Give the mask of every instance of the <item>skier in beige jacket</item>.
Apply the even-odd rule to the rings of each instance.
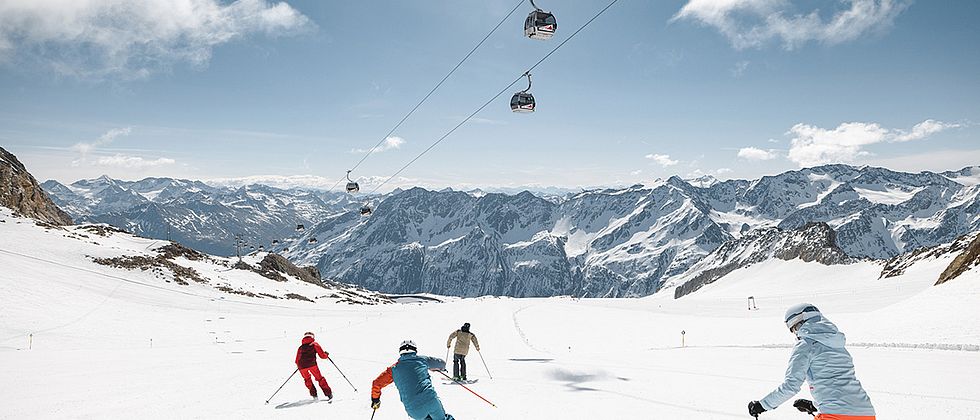
[[[466,381],[466,363],[465,358],[468,353],[471,341],[478,352],[480,351],[480,346],[477,338],[474,334],[470,332],[470,324],[465,322],[460,329],[451,333],[447,341],[447,349],[451,347],[453,339],[456,339],[453,362],[453,375],[455,380],[460,381]]]

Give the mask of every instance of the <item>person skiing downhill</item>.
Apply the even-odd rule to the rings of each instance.
[[[467,381],[466,366],[466,356],[469,350],[471,341],[478,352],[480,348],[478,339],[474,334],[470,332],[470,323],[464,323],[460,329],[455,331],[449,335],[447,342],[447,349],[451,347],[453,339],[457,339],[454,351],[453,364],[453,379],[457,381]]]
[[[315,378],[328,401],[332,399],[332,391],[327,382],[319,370],[317,363],[317,355],[322,359],[328,359],[329,353],[324,352],[320,345],[315,340],[314,333],[310,332],[306,332],[297,351],[295,362],[313,399],[318,399],[317,390],[313,383]]]
[[[845,348],[845,335],[813,305],[804,303],[788,308],[784,319],[787,326],[797,337],[798,341],[794,347],[783,384],[759,401],[753,401],[748,404],[749,414],[756,417],[765,411],[772,410],[792,397],[799,391],[804,381],[808,382],[816,403],[803,399],[796,400],[794,405],[799,411],[811,413],[819,412],[814,419],[821,420],[875,420],[875,411],[869,397],[856,377],[852,357]]]
[[[445,371],[446,361],[436,358],[418,355],[416,343],[411,340],[404,340],[399,347],[400,357],[396,363],[388,368],[375,379],[372,384],[371,406],[375,411],[380,407],[381,389],[394,382],[408,416],[415,420],[454,420],[453,416],[446,414],[443,406],[432,384],[428,370]]]

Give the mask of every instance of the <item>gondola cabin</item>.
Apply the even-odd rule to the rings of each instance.
[[[511,108],[513,112],[522,113],[527,113],[534,112],[535,108],[535,100],[532,94],[522,91],[514,94],[511,100]]]
[[[359,184],[356,182],[348,182],[346,185],[346,191],[351,194],[353,194],[359,192]]]
[[[360,214],[363,216],[369,216],[373,213],[372,209],[368,206],[363,206],[360,210]]]
[[[294,229],[298,232],[301,232],[305,230],[305,226],[302,224],[298,224],[297,226],[296,224],[296,229]]]
[[[317,243],[317,239],[314,237],[312,237],[308,239],[308,243],[310,244],[314,244]]]
[[[557,22],[555,17],[552,13],[541,10],[533,10],[528,16],[525,22],[525,36],[533,39],[546,40],[553,37],[557,29]]]

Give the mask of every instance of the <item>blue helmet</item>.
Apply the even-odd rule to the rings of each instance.
[[[802,303],[790,307],[786,312],[784,319],[787,326],[790,330],[793,330],[795,326],[809,319],[822,316],[821,312],[814,305],[806,303]]]

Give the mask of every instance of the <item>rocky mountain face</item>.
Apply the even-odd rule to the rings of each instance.
[[[779,228],[765,228],[753,231],[737,239],[726,242],[696,264],[684,275],[680,276],[674,281],[679,285],[675,290],[675,298],[679,298],[691,293],[723,277],[734,270],[773,259],[790,260],[798,259],[808,262],[816,262],[826,265],[846,264],[854,260],[840,249],[836,242],[836,233],[826,223],[816,222],[794,230],[786,230]]]
[[[12,154],[0,146],[0,205],[12,209],[18,214],[36,219],[50,224],[62,226],[73,224],[70,216],[59,208],[48,196],[35,179],[26,169],[24,165]]]
[[[951,242],[962,235],[980,230],[980,190],[976,168],[946,173],[903,173],[880,168],[827,165],[751,180],[720,181],[704,178],[688,181],[675,177],[647,186],[588,191],[550,200],[527,193],[512,195],[425,190],[417,188],[392,194],[379,204],[369,219],[350,212],[331,216],[307,231],[291,248],[286,257],[315,265],[328,277],[392,293],[428,292],[458,296],[497,295],[520,296],[646,296],[666,285],[696,280],[688,288],[698,288],[735,269],[770,258],[796,258],[828,264],[846,263],[853,258],[887,259],[921,248]]]
[[[248,241],[245,251],[261,246],[269,250],[282,250],[279,245],[295,234],[296,224],[311,225],[332,214],[359,206],[347,194],[297,190],[286,190],[260,185],[251,185],[238,188],[214,187],[198,181],[164,178],[148,178],[138,181],[121,181],[104,176],[96,179],[82,180],[66,185],[53,181],[47,181],[41,185],[52,196],[53,200],[79,222],[90,223],[107,223],[144,237],[177,241],[193,248],[216,255],[235,255],[235,234],[243,234]]]
[[[940,285],[956,278],[965,272],[975,267],[980,264],[980,235],[977,235],[965,248],[944,271],[939,278],[936,285]]]

